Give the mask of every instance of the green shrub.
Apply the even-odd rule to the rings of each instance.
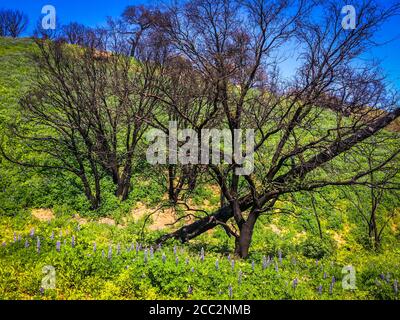
[[[300,249],[303,255],[309,258],[318,259],[322,259],[323,257],[331,255],[334,250],[334,245],[332,241],[328,238],[324,238],[322,239],[318,237],[312,236],[308,237],[305,241],[300,244]]]

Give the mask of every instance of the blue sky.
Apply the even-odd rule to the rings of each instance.
[[[157,5],[158,0],[49,0],[45,1],[41,0],[0,0],[0,8],[9,8],[22,10],[30,17],[30,26],[27,32],[27,36],[31,34],[35,24],[41,16],[41,10],[44,5],[51,4],[56,8],[58,21],[63,24],[73,21],[79,22],[89,26],[95,26],[104,23],[107,16],[118,17],[126,6],[136,4],[148,4]],[[382,66],[391,81],[400,91],[400,15],[392,19],[380,32],[375,39],[381,43],[394,39],[397,39],[370,52],[369,56],[375,57],[382,60]],[[289,75],[289,70],[295,68],[290,59],[284,65],[285,68],[284,73]],[[386,4],[392,1],[385,0]]]
[[[154,3],[156,2],[154,1],[116,0],[0,0],[0,8],[9,8],[22,10],[30,17],[30,28],[27,32],[32,31],[37,20],[42,16],[41,11],[43,6],[48,5],[52,5],[56,8],[57,14],[57,19],[63,24],[73,21],[79,22],[89,26],[95,26],[104,22],[105,22],[107,16],[119,16],[126,6],[141,3],[139,4]]]

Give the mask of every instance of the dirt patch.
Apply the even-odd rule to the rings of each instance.
[[[270,224],[269,226],[272,231],[273,232],[279,235],[283,234],[282,233],[282,230],[278,228],[275,224]]]
[[[131,217],[136,223],[142,219],[151,218],[151,224],[148,219],[146,225],[150,230],[155,231],[161,230],[169,227],[176,222],[178,218],[174,208],[150,208],[145,204],[141,202],[137,202],[136,206],[131,211]],[[183,214],[187,214],[189,215],[180,221],[186,224],[191,223],[195,221],[195,217],[188,214],[190,213],[196,215],[202,215],[195,212],[187,212]],[[188,204],[190,208],[196,208],[189,199]],[[179,225],[174,225],[171,227],[176,227]]]
[[[116,223],[113,219],[109,218],[101,218],[98,222],[101,224],[107,224],[105,225],[115,226],[116,224]]]
[[[388,126],[388,130],[394,132],[400,132],[400,121],[399,119],[393,122]]]
[[[32,216],[40,221],[45,222],[47,222],[52,220],[56,217],[51,209],[33,209],[32,212]]]
[[[81,225],[86,225],[88,222],[88,220],[79,216],[80,215],[75,215],[73,219],[79,223]]]
[[[211,185],[207,187],[216,195],[220,195],[220,187],[216,185]]]
[[[169,225],[174,223],[177,219],[175,211],[171,208],[167,209],[163,209],[158,212],[152,215],[153,221],[152,225],[150,225],[149,229],[153,231],[156,231],[161,230],[169,226]]]
[[[142,218],[146,216],[151,213],[152,209],[148,208],[145,204],[141,202],[137,202],[136,207],[131,211],[131,215],[136,223],[138,221]]]

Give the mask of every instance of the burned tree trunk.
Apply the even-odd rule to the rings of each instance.
[[[219,225],[224,225],[229,219],[233,217],[233,211],[231,205],[226,205],[211,215],[203,218],[172,233],[165,235],[161,237],[156,241],[158,244],[163,243],[172,238],[179,240],[184,243]],[[239,205],[242,211],[248,210],[252,204],[252,199],[249,195],[239,200]]]
[[[255,212],[251,212],[248,219],[247,220],[242,226],[240,230],[240,234],[235,243],[235,255],[239,257],[244,259],[248,257],[250,247],[252,239],[252,237],[255,225],[258,218],[258,214]]]

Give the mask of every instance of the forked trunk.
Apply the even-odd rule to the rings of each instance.
[[[117,197],[121,199],[123,201],[127,200],[130,191],[131,183],[132,160],[132,159],[131,155],[127,160],[123,172],[119,178],[118,181],[117,189],[115,193]]]
[[[96,191],[95,195],[93,195],[91,186],[90,185],[85,175],[84,174],[80,175],[80,176],[84,189],[85,194],[88,201],[90,202],[91,206],[91,210],[96,210],[100,207],[101,197],[100,189],[98,181],[96,179]]]
[[[129,193],[130,189],[131,179],[130,177],[127,177],[121,181],[118,185],[116,192],[116,196],[122,200],[123,201],[127,200]]]

